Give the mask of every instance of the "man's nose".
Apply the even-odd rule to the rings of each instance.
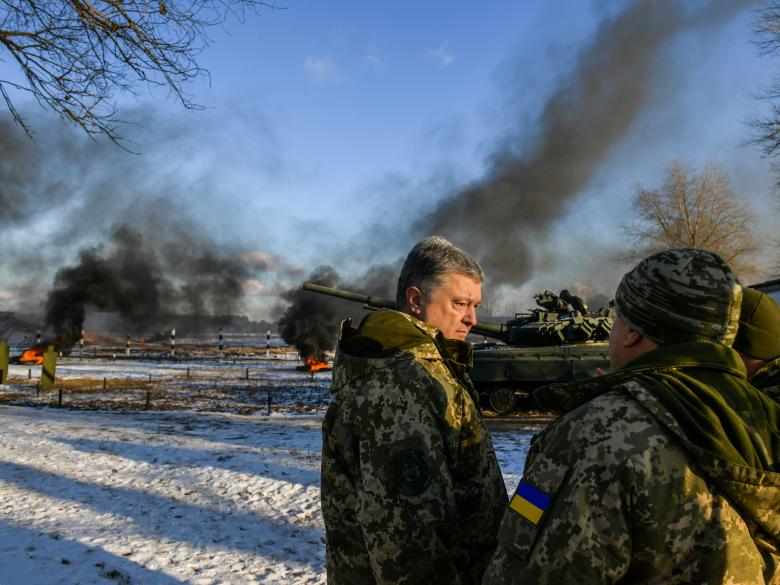
[[[462,320],[463,323],[467,325],[472,326],[477,323],[476,310],[474,307],[469,307],[466,311]]]

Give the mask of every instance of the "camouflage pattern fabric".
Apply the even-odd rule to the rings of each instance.
[[[643,260],[629,272],[625,274],[615,294],[615,309],[633,328],[660,344],[667,344],[698,340],[716,341],[729,346],[733,343],[738,327],[742,294],[742,288],[737,278],[726,263],[716,254],[701,249],[675,249],[654,254]]]
[[[753,375],[750,379],[750,383],[755,387],[780,403],[780,357],[766,364]]]
[[[651,367],[642,367],[633,378],[630,371],[615,371],[613,384],[599,380],[583,382],[576,400],[585,402],[556,421],[535,439],[527,459],[523,479],[507,510],[499,532],[499,547],[485,574],[483,585],[595,583],[648,584],[760,584],[780,582],[780,473],[756,469],[721,459],[689,442],[689,434],[659,399]],[[744,385],[745,400],[760,408],[767,403],[746,381],[737,353],[730,350],[730,363],[706,369],[710,379],[729,376],[733,387]],[[679,358],[683,365],[663,372],[660,379],[691,380],[701,368],[688,356]],[[776,441],[765,455],[769,466],[776,469],[780,454]],[[551,401],[560,387],[544,394]],[[589,400],[582,394],[589,388],[592,394]],[[759,419],[759,410],[749,414]]]
[[[478,584],[496,545],[496,534],[508,499],[488,431],[484,424],[473,387],[463,373],[470,357],[470,346],[465,342],[443,339],[436,329],[401,312],[386,312],[367,316],[368,320],[383,319],[388,328],[396,327],[394,338],[403,349],[393,351],[380,339],[374,354],[354,355],[345,352],[346,340],[359,334],[345,322],[334,363],[333,382],[334,397],[323,424],[322,477],[322,510],[326,528],[328,584],[337,585],[406,584]],[[399,329],[418,341],[401,343]]]

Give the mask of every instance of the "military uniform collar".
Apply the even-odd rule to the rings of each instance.
[[[736,351],[722,344],[711,342],[695,341],[661,346],[639,357],[622,368],[601,376],[560,384],[553,384],[539,388],[533,392],[533,399],[541,409],[559,412],[566,412],[603,393],[615,386],[639,374],[665,372],[695,367],[720,370],[746,379],[746,372],[744,364]]]

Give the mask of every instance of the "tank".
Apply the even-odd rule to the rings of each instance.
[[[592,314],[582,299],[563,290],[557,295],[549,291],[535,295],[537,307],[526,313],[516,314],[513,319],[499,324],[480,322],[472,327],[471,333],[494,340],[473,344],[474,368],[469,374],[479,394],[482,406],[499,414],[507,414],[515,410],[530,410],[528,397],[534,388],[550,383],[569,381],[593,376],[597,368],[609,368],[607,339],[613,322],[605,309]],[[302,286],[305,290],[362,303],[367,309],[398,309],[394,301],[367,296],[307,282]]]
[[[474,333],[499,340],[503,343],[487,342],[474,345],[474,366],[470,376],[480,394],[482,406],[499,414],[507,414],[514,410],[526,411],[532,408],[528,397],[534,388],[553,382],[564,382],[593,376],[597,368],[607,369],[609,365],[608,350],[608,337],[613,322],[606,309],[594,314],[581,299],[564,290],[557,295],[548,290],[534,296],[538,307],[527,313],[519,314],[513,319],[499,325],[480,324],[471,329]]]

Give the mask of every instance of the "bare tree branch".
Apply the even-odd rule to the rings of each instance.
[[[777,175],[780,176],[780,163],[776,160],[780,154],[780,104],[772,102],[770,111],[766,116],[749,119],[748,124],[755,129],[755,136],[747,142],[758,146],[766,157],[773,160],[773,167]],[[762,8],[757,12],[758,16],[755,22],[756,43],[763,54],[772,55],[780,52],[780,2],[771,0],[764,3]],[[780,95],[780,76],[775,76],[768,86],[755,93],[755,97],[771,102],[777,100]]]
[[[684,247],[703,248],[717,253],[746,280],[757,276],[758,268],[751,258],[760,248],[751,230],[755,222],[755,216],[749,204],[735,193],[725,172],[717,166],[709,164],[698,175],[690,165],[676,160],[667,171],[661,190],[651,190],[637,187],[634,197],[633,207],[638,219],[621,227],[632,242],[632,249],[621,257],[628,259],[639,259],[651,253],[669,248]]]
[[[30,134],[30,129],[13,102],[9,88],[29,92],[40,104],[81,128],[90,136],[105,135],[115,142],[120,141],[114,96],[117,91],[137,92],[139,83],[167,88],[186,109],[199,107],[184,90],[185,83],[209,73],[198,65],[196,58],[209,41],[207,30],[233,16],[243,21],[246,11],[263,7],[278,8],[272,0],[0,0],[0,62],[9,60],[17,64],[25,83],[0,79],[0,94],[13,118]]]

